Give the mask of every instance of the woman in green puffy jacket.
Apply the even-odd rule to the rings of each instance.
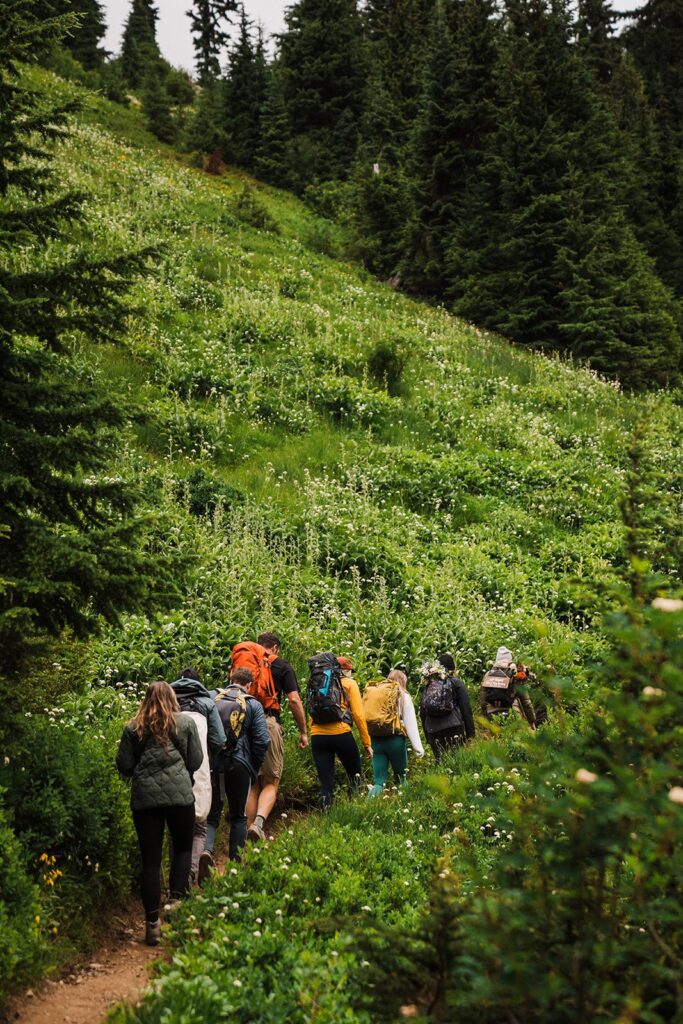
[[[170,870],[169,887],[171,900],[181,899],[188,891],[194,828],[194,796],[192,786],[192,776],[202,763],[202,749],[196,727],[190,716],[181,712],[175,693],[168,683],[159,681],[150,684],[135,718],[124,727],[116,759],[116,765],[121,775],[132,778],[131,806],[142,857],[142,877],[141,894],[146,917],[146,941],[148,945],[157,945],[161,935],[160,914],[161,887],[160,878],[164,828],[168,825],[173,843],[173,857]]]

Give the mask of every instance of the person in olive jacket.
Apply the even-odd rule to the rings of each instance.
[[[194,796],[192,786],[192,774],[201,766],[203,754],[196,726],[190,716],[181,712],[175,693],[166,681],[150,683],[136,717],[124,727],[116,758],[116,765],[121,775],[132,778],[131,806],[142,858],[142,875],[141,894],[146,917],[146,941],[149,946],[158,944],[161,932],[160,919],[161,884],[160,877],[164,829],[168,824],[173,844],[169,883],[171,901],[181,899],[188,892],[194,825]]]

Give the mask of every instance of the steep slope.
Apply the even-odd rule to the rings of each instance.
[[[609,582],[623,561],[619,515],[633,424],[647,416],[646,460],[665,484],[650,540],[653,556],[667,570],[680,570],[680,410],[667,398],[631,399],[590,372],[518,350],[501,340],[391,291],[354,265],[321,255],[319,247],[333,245],[334,227],[316,219],[291,196],[258,186],[240,199],[244,179],[231,173],[217,180],[185,167],[145,136],[136,113],[88,97],[85,111],[58,157],[64,179],[92,193],[90,225],[95,246],[161,245],[157,271],[136,288],[141,315],[127,326],[127,349],[100,349],[83,343],[82,358],[149,417],[131,436],[127,472],[137,472],[146,502],[171,516],[175,529],[161,539],[188,559],[182,608],[157,626],[134,618],[101,645],[98,661],[109,678],[145,676],[194,657],[211,673],[220,668],[228,640],[267,624],[278,627],[296,661],[318,646],[354,653],[363,675],[385,663],[406,662],[410,667],[436,647],[451,647],[466,678],[474,678],[501,640],[531,660],[574,671],[599,642],[590,628],[597,587]],[[276,231],[257,230],[243,221],[270,216]]]
[[[627,563],[620,505],[629,486],[633,506],[648,506],[639,524],[641,547],[657,568],[680,580],[683,546],[681,507],[683,415],[675,395],[633,399],[585,370],[522,351],[437,309],[409,300],[332,253],[344,248],[340,229],[316,218],[295,199],[229,172],[217,180],[189,167],[145,133],[140,114],[83,93],[84,108],[56,160],[63,181],[88,193],[88,232],[73,239],[109,252],[152,244],[160,247],[154,269],[134,290],[139,313],[122,326],[125,344],[116,348],[74,336],[75,358],[131,406],[123,460],[111,470],[135,479],[142,513],[156,520],[155,544],[173,560],[182,597],[155,619],[133,615],[77,651],[60,642],[44,672],[58,706],[41,720],[57,751],[65,730],[92,760],[116,844],[100,833],[103,869],[95,862],[90,885],[118,887],[133,844],[123,790],[109,762],[121,721],[137,700],[140,684],[176,673],[183,663],[196,662],[207,680],[222,680],[232,642],[268,627],[282,634],[286,654],[303,674],[308,654],[322,648],[352,655],[362,682],[391,664],[406,664],[413,687],[421,658],[449,647],[474,695],[484,665],[502,641],[539,671],[552,666],[590,696],[592,663],[607,647],[598,619]],[[258,862],[254,852],[244,878],[217,884],[181,918],[184,947],[167,974],[167,999],[195,1019],[216,1019],[239,1003],[240,1019],[254,1021],[252,994],[238,972],[209,985],[205,975],[216,962],[237,972],[242,949],[255,955],[264,1002],[274,986],[283,1000],[266,1020],[333,1020],[359,959],[350,934],[311,935],[315,892],[330,919],[369,907],[397,929],[414,925],[428,896],[435,863],[460,827],[482,871],[512,834],[516,767],[502,778],[476,746],[446,766],[462,775],[461,792],[416,785],[408,803],[342,807],[326,822],[315,818]],[[283,788],[288,798],[311,795],[311,759],[291,746]],[[268,962],[285,958],[298,977],[296,989],[268,974]],[[0,776],[10,787],[28,776],[25,750]],[[41,678],[26,688],[28,715],[48,701]],[[296,947],[281,922],[290,899],[303,939]],[[32,80],[53,93],[73,90],[42,71]],[[166,1019],[164,997],[150,999],[143,1020]],[[263,944],[259,912],[280,930]],[[320,862],[335,855],[341,874],[322,876]],[[115,879],[104,859],[109,849],[121,852]],[[299,868],[283,893],[282,877],[296,858]],[[201,935],[192,917],[199,905],[207,912]],[[504,750],[528,756],[513,734]],[[554,725],[547,751],[565,726]],[[81,854],[90,867],[91,836]]]

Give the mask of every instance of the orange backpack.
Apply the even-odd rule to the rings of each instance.
[[[252,673],[254,680],[250,693],[262,704],[264,710],[279,712],[280,707],[275,686],[269,664],[269,655],[262,646],[254,642],[241,642],[234,646],[231,653],[232,670],[240,668],[248,668]]]

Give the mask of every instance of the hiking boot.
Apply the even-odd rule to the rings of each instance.
[[[159,918],[154,922],[146,921],[145,938],[145,942],[147,946],[156,946],[159,944],[161,937],[161,922]]]
[[[211,875],[214,869],[214,859],[210,851],[205,851],[200,855],[197,876],[197,883],[200,888]]]
[[[254,842],[262,841],[266,838],[264,829],[259,826],[255,821],[249,828],[247,834],[248,839]]]

